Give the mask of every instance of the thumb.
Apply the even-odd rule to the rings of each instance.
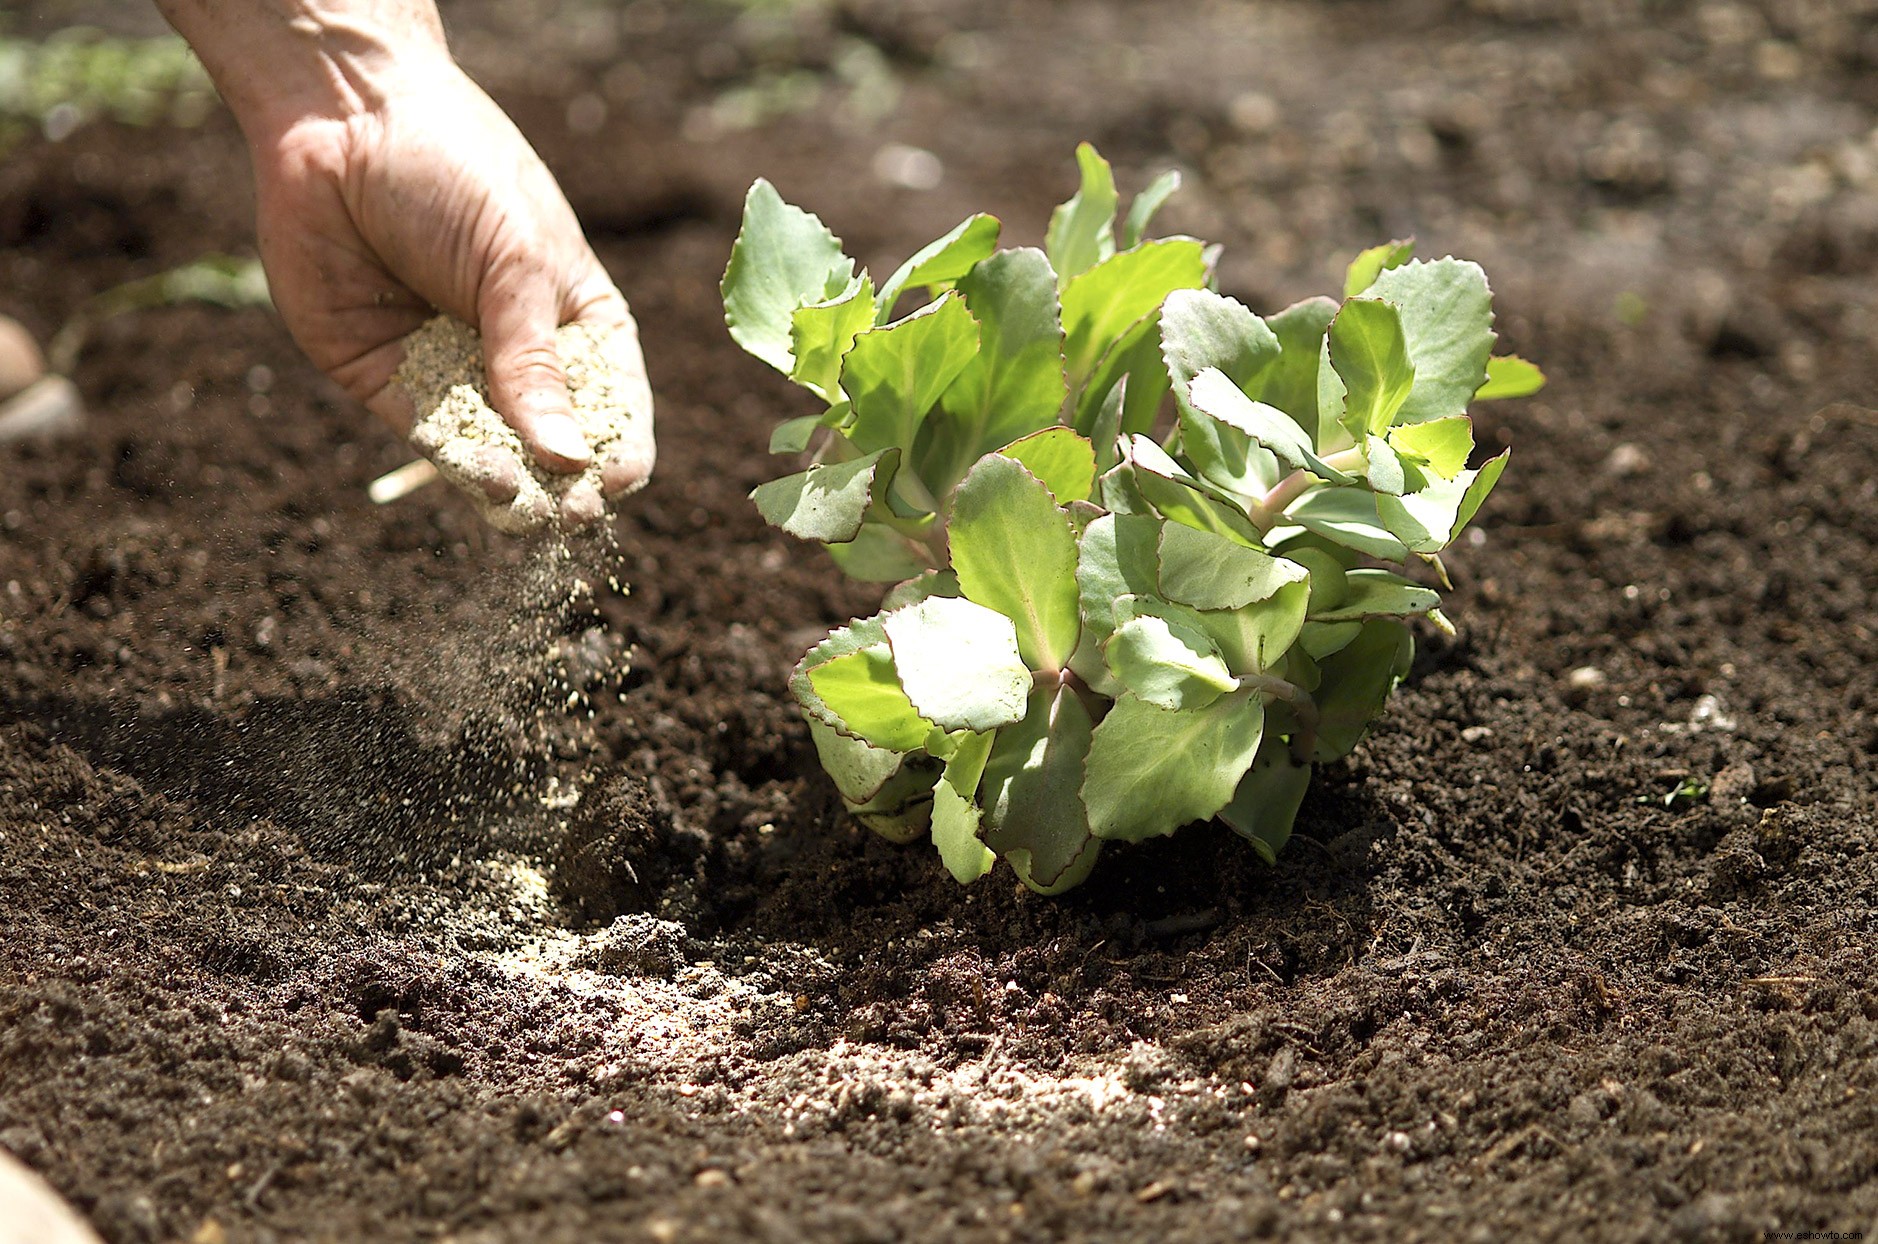
[[[488,382],[494,406],[545,470],[563,474],[581,471],[592,461],[592,451],[573,417],[566,376],[555,347],[559,301],[545,272],[524,268],[497,275],[487,283],[478,308]]]

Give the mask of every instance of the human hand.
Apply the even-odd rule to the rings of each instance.
[[[348,392],[404,432],[416,413],[395,382],[406,337],[439,310],[480,331],[491,403],[545,471],[584,473],[593,455],[574,420],[564,371],[553,346],[556,327],[576,322],[609,328],[626,384],[644,395],[647,418],[633,420],[631,437],[612,444],[595,488],[581,480],[561,494],[561,517],[571,527],[603,514],[605,502],[643,485],[655,461],[644,367],[628,306],[593,254],[553,177],[507,117],[453,62],[433,0],[157,0],[158,6],[195,49],[248,137],[256,168],[260,247],[275,304],[301,348]],[[500,506],[517,495],[514,462],[481,473],[490,500]]]
[[[554,329],[572,321],[625,328],[621,365],[645,374],[628,305],[592,253],[556,181],[506,115],[445,56],[410,57],[366,109],[353,115],[300,117],[278,131],[251,128],[257,179],[260,248],[275,303],[295,340],[346,391],[403,432],[413,423],[411,400],[394,382],[406,336],[440,310],[479,327],[492,402],[546,471],[572,474],[588,467],[592,454],[573,419],[564,371],[554,349]],[[601,492],[610,501],[643,485],[652,470],[655,453],[648,419],[637,442],[615,447],[601,469]],[[605,508],[577,487],[563,501],[567,526],[589,521]],[[493,501],[505,502],[520,484],[497,469],[485,485]]]

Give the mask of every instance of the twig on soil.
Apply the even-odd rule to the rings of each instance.
[[[367,490],[371,501],[379,505],[390,504],[424,487],[440,477],[439,471],[429,459],[419,458],[372,481]]]
[[[180,862],[157,860],[148,861],[149,865],[158,872],[170,875],[191,875],[205,871],[210,867],[211,861],[205,858]]]
[[[1263,970],[1277,983],[1282,987],[1285,983],[1283,977],[1248,948],[1246,956],[1246,974],[1249,981],[1252,974],[1250,969],[1253,964],[1257,964]]]
[[[1743,984],[1775,987],[1819,983],[1819,977],[1800,975],[1783,976],[1777,975],[1751,978],[1744,979]]]
[[[1557,1137],[1541,1125],[1533,1124],[1499,1141],[1476,1160],[1477,1165],[1484,1167],[1493,1166],[1528,1142],[1536,1139],[1545,1141],[1555,1149],[1560,1147]]]
[[[244,1197],[244,1201],[250,1209],[259,1209],[259,1199],[263,1194],[281,1169],[283,1162],[279,1159],[275,1159],[250,1188]]]

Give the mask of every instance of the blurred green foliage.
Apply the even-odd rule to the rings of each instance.
[[[137,126],[160,124],[195,125],[208,117],[217,97],[204,69],[179,37],[121,38],[87,27],[66,28],[40,40],[0,35],[0,149],[4,149],[35,126],[55,141],[102,117]]]

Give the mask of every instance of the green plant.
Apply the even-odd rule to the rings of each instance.
[[[188,264],[108,288],[86,299],[52,338],[46,350],[51,371],[71,375],[84,347],[101,324],[120,315],[145,310],[197,302],[233,309],[271,304],[266,277],[259,260],[211,253]]]
[[[1505,453],[1473,469],[1469,401],[1533,393],[1544,377],[1521,359],[1492,357],[1490,290],[1479,267],[1452,258],[1419,263],[1401,241],[1364,252],[1349,269],[1342,302],[1314,298],[1264,319],[1212,289],[1213,251],[1195,238],[1144,236],[1177,178],[1159,179],[1121,216],[1110,166],[1084,144],[1079,192],[1052,215],[1045,248],[997,250],[999,221],[974,215],[876,285],[816,217],[786,204],[765,181],[753,186],[722,286],[728,326],[738,344],[816,395],[825,409],[780,424],[770,442],[775,453],[814,452],[810,466],[753,492],[764,518],[794,536],[823,543],[848,575],[895,585],[877,615],[840,627],[803,657],[791,680],[821,759],[849,808],[869,827],[898,842],[929,833],[950,872],[967,883],[1004,857],[1028,887],[1054,894],[1085,879],[1105,841],[1137,841],[1218,816],[1272,861],[1288,837],[1313,767],[1351,752],[1409,667],[1414,644],[1404,618],[1423,614],[1444,627],[1437,590],[1374,563],[1419,563],[1446,586],[1439,554],[1472,518],[1505,467]]]
[[[182,125],[199,124],[212,110],[216,96],[206,73],[182,39],[171,36],[147,39],[114,38],[96,30],[75,26],[40,41],[0,36],[0,146],[4,146],[22,122],[37,122],[53,137],[62,137],[93,119],[106,115],[126,124],[146,126],[165,122]]]

